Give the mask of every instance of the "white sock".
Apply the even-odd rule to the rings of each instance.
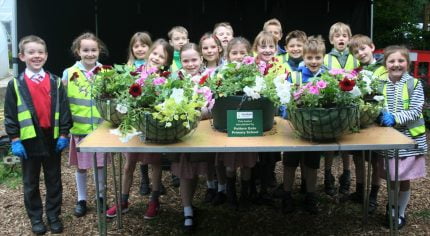
[[[81,173],[81,172],[76,171],[75,175],[76,179],[77,190],[78,194],[78,201],[85,200],[86,202],[87,198],[87,173],[85,172]]]
[[[404,217],[407,206],[410,199],[410,190],[406,191],[400,191],[399,194],[399,216]]]
[[[218,184],[218,192],[222,192],[225,193],[226,191],[226,184]]]
[[[104,185],[104,175],[103,168],[97,168],[97,172],[99,188],[99,197],[103,197]]]
[[[213,180],[211,181],[207,181],[207,188],[210,189],[215,189],[215,181]]]
[[[193,216],[193,210],[191,206],[187,206],[189,207],[184,207],[184,216]],[[193,225],[193,220],[191,219],[185,219],[184,225],[187,226]]]

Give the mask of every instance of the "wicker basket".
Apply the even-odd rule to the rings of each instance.
[[[348,106],[350,107],[332,108],[302,108],[288,109],[289,115],[289,119],[294,128],[302,138],[314,141],[327,142],[336,140],[338,138],[346,132],[358,128],[359,112],[357,106]]]
[[[165,123],[161,123],[157,120],[152,117],[151,113],[145,111],[140,118],[138,124],[136,124],[137,130],[142,131],[141,140],[145,142],[156,143],[174,143],[179,141],[183,137],[189,133],[198,126],[198,120],[190,124],[190,129],[186,128],[183,124],[184,121],[180,120],[172,122],[172,126],[168,127],[165,127]]]
[[[115,99],[95,99],[95,103],[101,117],[105,120],[111,123],[115,126],[119,126],[119,125],[123,119],[124,115],[125,114],[122,114],[116,110],[117,103]]]
[[[381,111],[380,105],[377,103],[367,103],[363,106],[360,106],[360,128],[365,128],[375,123],[375,122]]]

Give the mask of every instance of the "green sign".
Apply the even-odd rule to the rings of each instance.
[[[229,137],[242,137],[259,136],[263,136],[262,127],[262,110],[227,110],[227,129]]]

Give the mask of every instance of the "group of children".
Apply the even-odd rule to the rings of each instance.
[[[288,80],[298,86],[305,84],[313,77],[319,77],[322,72],[335,68],[351,70],[361,67],[371,70],[384,82],[385,109],[378,120],[383,126],[392,126],[418,142],[418,149],[400,150],[399,154],[401,158],[399,168],[400,190],[398,194],[400,211],[398,216],[392,215],[402,228],[406,223],[406,209],[410,195],[410,180],[425,176],[426,137],[422,122],[423,88],[420,82],[408,74],[409,58],[407,49],[401,46],[391,46],[386,49],[382,60],[376,60],[373,55],[375,47],[371,39],[363,35],[352,35],[348,25],[338,22],[330,28],[329,39],[334,48],[327,55],[324,41],[321,36],[307,36],[303,31],[295,30],[285,36],[285,49],[278,44],[283,38],[281,23],[276,19],[271,19],[264,24],[263,29],[254,40],[253,45],[244,37],[234,37],[232,25],[225,22],[216,24],[213,32],[204,34],[198,44],[189,43],[188,32],[183,26],[175,26],[168,32],[169,40],[159,39],[152,42],[150,35],[144,31],[134,34],[130,39],[128,65],[147,70],[154,68],[170,68],[172,76],[213,74],[227,62],[241,62],[245,56],[252,56],[267,63],[275,64],[281,73],[288,73]],[[83,217],[87,211],[87,169],[94,168],[92,160],[94,153],[77,153],[76,145],[87,135],[93,131],[102,120],[91,96],[92,70],[99,65],[99,57],[108,53],[106,47],[101,40],[91,33],[84,33],[74,40],[71,48],[78,61],[65,70],[61,79],[43,69],[48,54],[45,42],[37,36],[25,36],[19,43],[19,57],[26,65],[26,70],[8,84],[5,105],[5,128],[12,141],[12,153],[22,158],[25,205],[34,233],[43,235],[47,230],[42,217],[43,211],[38,185],[41,165],[43,167],[47,189],[46,202],[46,215],[52,233],[63,232],[63,226],[60,218],[61,190],[60,152],[69,146],[69,164],[76,166],[76,178],[77,200],[74,212],[76,217]],[[255,202],[273,204],[273,199],[268,189],[276,186],[274,171],[275,163],[283,158],[283,181],[277,195],[282,198],[282,211],[287,214],[293,212],[296,205],[292,196],[296,168],[300,165],[302,173],[302,191],[305,195],[304,209],[312,214],[318,213],[318,199],[316,191],[317,177],[321,155],[325,157],[324,191],[331,196],[337,193],[331,169],[334,153],[305,152],[299,153],[285,152],[281,153],[211,153],[203,154],[181,153],[178,161],[171,164],[173,180],[178,179],[184,213],[184,231],[192,231],[195,225],[194,212],[192,201],[199,175],[205,175],[207,186],[204,202],[219,205],[225,202],[233,208],[246,207]],[[122,182],[121,205],[123,214],[129,210],[129,195],[136,163],[141,160],[142,179],[141,194],[151,194],[144,219],[152,219],[158,215],[160,204],[159,197],[163,190],[161,182],[163,154],[125,153],[126,160]],[[382,159],[372,158],[373,169],[369,211],[376,211],[380,180],[386,167],[381,163]],[[353,153],[341,153],[343,161],[343,172],[339,180],[339,192],[348,195],[351,181],[350,166],[351,155],[357,165],[363,160]],[[104,185],[103,167],[106,158],[110,158],[108,153],[96,153],[96,174],[102,194]],[[352,201],[363,202],[363,173],[356,167],[357,184],[355,192],[350,195]],[[240,167],[240,198],[236,193],[236,172]],[[105,210],[108,217],[116,217],[118,205]],[[152,189],[149,189],[148,164],[152,167],[151,173]],[[203,111],[203,119],[211,118],[209,111]],[[387,205],[387,214],[393,214],[392,207]],[[391,160],[395,153],[387,152]],[[97,201],[104,201],[100,195]]]

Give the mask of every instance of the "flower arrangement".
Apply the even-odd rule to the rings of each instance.
[[[292,108],[325,108],[349,106],[355,104],[359,101],[361,95],[360,90],[357,86],[357,72],[347,72],[342,69],[332,69],[332,70],[323,72],[321,77],[310,78],[310,81],[303,86],[297,86],[292,88],[292,98],[288,106]]]
[[[140,67],[136,72],[137,78],[129,85],[127,90],[123,91],[120,96],[117,110],[126,116],[119,126],[120,130],[123,134],[130,132],[137,128],[143,117],[150,114],[151,119],[155,120],[166,129],[179,122],[184,127],[188,129],[192,129],[194,123],[200,119],[201,112],[200,111],[202,107],[211,107],[213,103],[212,93],[208,87],[200,85],[205,76],[193,77],[189,76],[185,76],[181,73],[177,76],[173,76],[167,71],[160,71],[156,68],[148,68]]]
[[[252,99],[258,99],[263,96],[266,97],[276,105],[284,104],[289,100],[290,94],[290,84],[285,79],[285,74],[279,78],[275,76],[280,73],[276,70],[280,69],[275,62],[267,63],[255,59],[252,57],[248,56],[243,59],[241,63],[233,62],[227,64],[218,69],[208,81],[209,86],[213,92],[215,98],[219,98],[234,95],[245,95]]]
[[[112,66],[104,66],[95,68],[89,73],[89,77],[94,77],[93,82],[93,97],[101,99],[114,99],[119,97],[122,91],[126,90],[130,85],[131,82],[134,81],[137,75],[138,74],[133,71],[136,70],[132,67],[127,65],[116,65]]]

